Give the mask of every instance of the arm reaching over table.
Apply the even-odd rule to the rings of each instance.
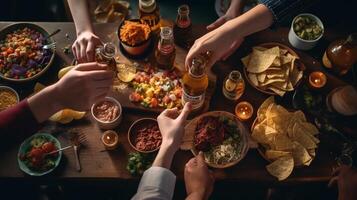
[[[208,199],[212,192],[213,191],[214,181],[215,180],[212,172],[208,169],[207,165],[204,160],[204,157],[202,152],[200,152],[196,157],[191,159],[188,163],[186,163],[184,174],[185,184],[186,188],[187,196],[186,200],[204,200]]]
[[[82,111],[89,109],[94,102],[106,96],[112,84],[114,74],[111,72],[106,70],[107,66],[94,63],[88,63],[84,64],[79,64],[67,73],[63,78],[53,85],[47,87],[36,94],[26,99],[25,99],[15,106],[1,112],[0,113],[0,129],[1,141],[8,143],[14,139],[22,139],[27,136],[36,132],[40,124],[46,120],[56,112],[65,108],[69,108]]]
[[[239,16],[229,20],[229,17],[225,17],[217,22],[207,27],[210,32],[197,39],[192,47],[189,51],[185,61],[185,66],[187,70],[193,59],[203,52],[211,51],[213,54],[207,66],[210,67],[217,61],[221,59],[225,60],[227,58],[240,46],[243,41],[243,38],[252,34],[270,27],[274,22],[279,23],[291,16],[295,13],[309,6],[317,0],[282,0],[278,1],[272,0],[260,0],[260,4],[243,14]],[[232,12],[230,7],[226,15],[233,16],[230,12]],[[231,6],[237,7],[238,3],[233,1]]]
[[[347,166],[344,165],[335,170],[332,177],[329,183],[329,187],[330,187],[337,184],[338,188],[338,200],[353,200],[357,199],[357,170]]]
[[[190,112],[191,108],[190,104],[186,103],[181,113],[178,112],[177,108],[173,109],[168,109],[162,112],[157,118],[161,134],[162,134],[162,143],[159,151],[153,163],[152,167],[146,170],[141,180],[138,188],[137,193],[132,199],[134,200],[153,199],[172,199],[174,191],[176,176],[169,170],[172,162],[173,157],[176,152],[179,148],[183,137],[184,131],[184,125],[187,117]]]
[[[89,62],[93,62],[95,59],[95,48],[102,43],[99,38],[99,37],[95,35],[90,19],[87,0],[68,0],[68,2],[72,15],[75,24],[77,37],[76,41],[73,43],[72,48],[73,53],[79,63]]]

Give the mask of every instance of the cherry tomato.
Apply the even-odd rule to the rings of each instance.
[[[29,156],[33,158],[39,158],[43,156],[44,152],[42,148],[32,148],[30,152]]]
[[[47,142],[42,145],[42,149],[45,153],[49,153],[56,150],[56,149],[55,145],[51,142]]]

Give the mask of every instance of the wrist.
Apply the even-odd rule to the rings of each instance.
[[[77,37],[84,33],[89,33],[94,34],[93,28],[90,26],[89,27],[81,28],[83,29],[76,30]]]
[[[63,106],[63,101],[61,99],[60,90],[57,85],[58,84],[54,84],[50,86],[48,86],[48,96],[52,97],[51,98],[51,99],[55,99],[55,101],[51,100],[49,101],[51,109],[52,110],[55,112],[56,112],[65,108],[64,104]]]
[[[167,152],[165,153],[171,154],[175,154],[177,150],[177,147],[175,147],[174,143],[170,141],[171,142],[167,141],[163,141],[160,147],[160,151]]]
[[[205,192],[203,191],[194,191],[188,194],[186,200],[203,200],[207,199],[205,196]]]

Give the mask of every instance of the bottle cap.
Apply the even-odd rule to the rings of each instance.
[[[155,0],[139,0],[139,6],[140,10],[144,12],[149,13],[153,12],[156,8],[156,4]]]

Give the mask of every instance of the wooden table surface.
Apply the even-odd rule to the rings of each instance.
[[[82,171],[78,173],[75,169],[74,155],[72,151],[65,151],[59,167],[52,173],[43,177],[31,177],[24,174],[17,165],[17,153],[19,144],[15,144],[9,149],[0,152],[0,180],[33,182],[70,181],[138,181],[139,177],[132,177],[126,169],[128,153],[134,151],[127,142],[127,131],[130,125],[137,119],[144,117],[156,117],[157,114],[124,109],[122,122],[116,130],[119,134],[120,144],[118,149],[110,152],[105,151],[100,139],[102,132],[92,120],[88,113],[84,119],[65,125],[61,125],[49,122],[45,124],[44,131],[51,131],[55,129],[63,146],[69,143],[67,131],[73,129],[79,130],[86,134],[88,142],[80,152],[80,159],[82,166]],[[333,169],[336,165],[329,140],[322,136],[316,157],[310,166],[296,169],[286,181],[279,182],[266,171],[265,167],[268,163],[259,154],[256,149],[251,149],[243,160],[233,167],[226,169],[213,169],[214,173],[218,181],[230,181],[238,183],[271,184],[296,184],[310,182],[324,182],[328,180]],[[241,57],[247,55],[253,45],[265,42],[279,42],[291,46],[287,40],[288,28],[279,28],[275,30],[266,30],[248,37],[236,53],[225,62],[220,62],[212,69],[217,76],[217,88],[210,104],[210,110],[224,110],[232,113],[236,103],[225,99],[221,91],[223,78],[232,70],[237,69],[242,71]],[[73,23],[36,23],[51,32],[60,27],[61,32],[53,37],[57,43],[56,58],[52,67],[37,81],[46,85],[56,82],[57,73],[59,69],[71,63],[73,59],[72,55],[63,54],[63,47],[72,44],[75,39],[75,28]],[[325,36],[314,50],[306,52],[296,50],[309,71],[318,69],[323,71],[320,60],[329,42],[342,35],[327,29]],[[185,164],[192,156],[192,152],[178,151],[171,166],[173,171],[181,181]],[[103,41],[117,41],[116,32],[117,24],[95,24],[95,30]],[[259,92],[247,84],[245,92],[239,101],[246,100],[252,102],[255,111],[268,95]],[[15,84],[1,80],[0,84],[10,86],[16,89],[23,99],[32,92],[35,82]],[[346,84],[328,72],[328,85],[321,91],[325,93],[335,87]],[[205,26],[195,25],[193,29],[195,35],[202,35],[205,31]],[[287,94],[282,100],[287,107],[291,104],[291,94]],[[244,124],[249,128],[255,116]],[[0,22],[0,29],[11,23],[5,22]]]

